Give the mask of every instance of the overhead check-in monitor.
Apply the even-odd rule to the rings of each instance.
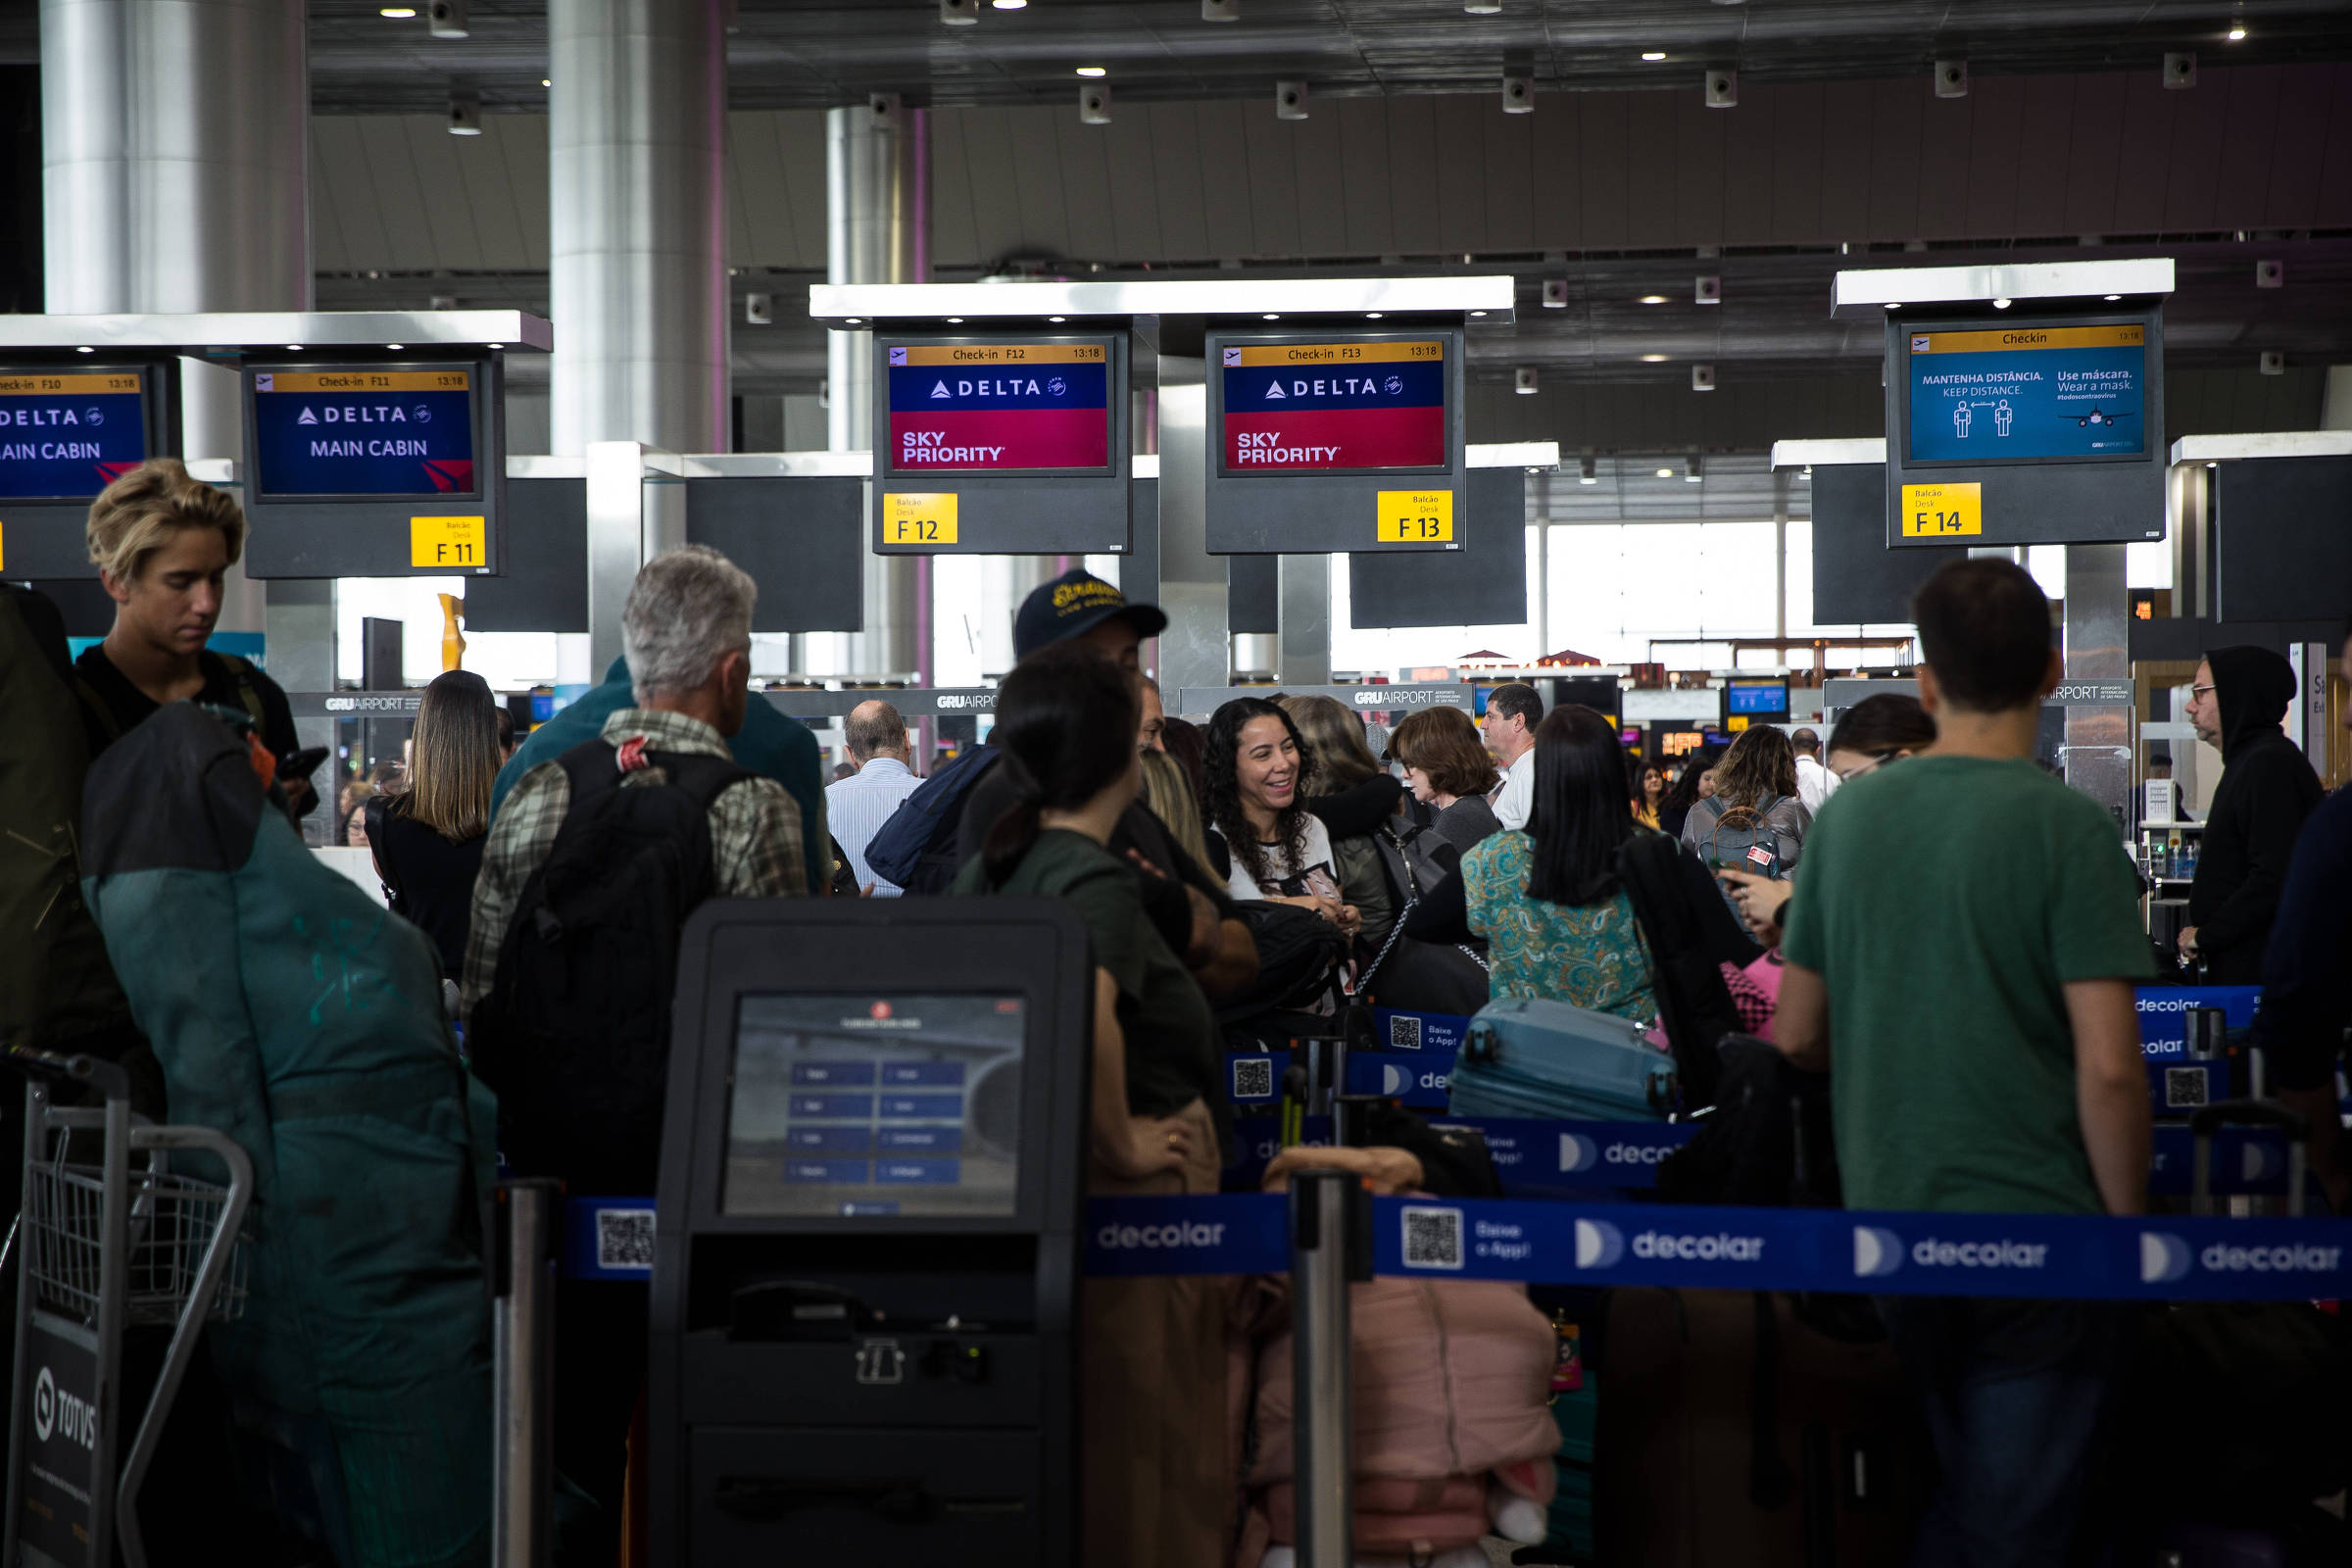
[[[1464,538],[1456,509],[1466,515],[1468,476],[1463,432],[1463,336],[1457,327],[1432,326],[1373,332],[1346,329],[1279,333],[1234,328],[1206,333],[1209,437],[1206,523],[1207,550],[1220,554],[1298,554],[1461,550]]]
[[[872,524],[873,548],[883,554],[1125,554],[1131,541],[1127,330],[996,332],[985,334],[876,333],[872,447],[875,456]]]
[[[1727,683],[1725,707],[1728,728],[1735,731],[1745,728],[1752,723],[1787,721],[1789,713],[1789,687],[1785,676],[1770,679],[1735,678]]]
[[[0,575],[13,579],[91,576],[85,530],[89,504],[107,484],[151,457],[175,455],[180,451],[176,366],[171,359],[112,360],[76,354],[47,364],[27,360],[0,365]]]
[[[444,359],[248,361],[245,367],[245,502],[252,527],[246,569],[260,577],[486,575],[504,569],[502,529],[506,480],[502,369],[496,353]]]
[[[1896,313],[1887,319],[1886,544],[1891,548],[1961,544],[1981,546],[2160,540],[2165,533],[2161,312],[2143,310],[2025,316],[2018,309],[1970,317]]]
[[[683,942],[664,1134],[652,1306],[652,1525],[655,1560],[702,1564],[924,1561],[1070,1568],[1076,1563],[1076,1317],[1092,965],[1082,925],[1058,900],[872,901],[822,910],[802,901],[712,901],[695,914]]]

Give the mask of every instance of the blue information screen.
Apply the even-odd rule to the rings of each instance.
[[[330,496],[463,498],[477,495],[473,434],[473,372],[469,368],[378,369],[363,368],[255,371],[253,400],[259,493],[267,497]]]
[[[1909,417],[1907,461],[1914,464],[2129,457],[2146,453],[2146,328],[2137,323],[2091,326],[2021,326],[1984,330],[1908,332]]]
[[[1728,712],[1732,714],[1764,715],[1786,712],[1789,705],[1787,684],[1733,684],[1728,689]]]
[[[721,1206],[726,1214],[880,1217],[1010,1215],[1015,1211],[1019,1103],[1026,1008],[1018,997],[901,994],[746,997],[739,1007]]]
[[[141,373],[135,370],[0,372],[0,498],[86,500],[148,457]]]

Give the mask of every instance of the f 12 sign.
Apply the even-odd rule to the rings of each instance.
[[[897,472],[1106,470],[1110,464],[1110,420],[1107,346],[1100,341],[1033,344],[937,343],[888,346],[889,466]]]
[[[1444,468],[1448,463],[1444,341],[1426,340],[1227,345],[1222,349],[1223,468],[1229,474]]]
[[[0,500],[88,499],[147,457],[141,374],[133,369],[96,372],[0,373]]]
[[[476,494],[472,374],[466,368],[355,369],[256,371],[254,377],[258,491],[269,498],[392,496],[467,498]]]

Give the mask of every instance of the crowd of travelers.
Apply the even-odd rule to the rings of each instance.
[[[1489,692],[1482,722],[1450,707],[1412,711],[1374,750],[1360,716],[1323,696],[1241,697],[1197,725],[1167,710],[1141,656],[1167,616],[1076,570],[1022,604],[989,741],[917,778],[905,716],[878,698],[848,715],[849,773],[829,780],[815,737],[749,691],[755,582],[712,549],[671,549],[640,569],[606,680],[515,743],[486,683],[455,670],[428,685],[398,774],[340,791],[329,837],[368,847],[390,913],[301,851],[295,823],[317,808],[283,692],[257,666],[206,649],[246,526],[235,501],[159,459],[115,481],[90,510],[89,552],[118,613],[108,636],[69,664],[56,612],[24,589],[0,594],[0,696],[15,746],[0,770],[24,852],[3,888],[8,1042],[125,1061],[145,1114],[212,1122],[252,1145],[266,1173],[254,1322],[299,1340],[215,1332],[212,1379],[182,1400],[172,1461],[208,1477],[262,1433],[305,1455],[341,1561],[415,1564],[487,1561],[489,1364],[482,1204],[494,1162],[593,1195],[653,1191],[675,954],[653,913],[713,898],[1038,896],[1065,901],[1085,925],[1094,964],[1087,1189],[1096,1195],[1217,1193],[1233,1150],[1223,1053],[1335,1028],[1362,1002],[1451,1013],[1531,998],[1649,1025],[1707,976],[1790,1072],[1827,1085],[1837,1174],[1853,1208],[2133,1215],[2146,1204],[2150,1109],[2132,989],[2157,973],[2132,866],[2105,810],[2034,765],[2040,708],[2061,674],[2041,590],[2004,561],[1948,564],[1918,595],[1919,697],[1873,696],[1819,733],[1755,723],[1719,752],[1630,760],[1613,717],[1511,683]],[[1248,1435],[1281,1315],[1263,1290],[1201,1276],[1088,1281],[1083,1295],[1085,1561],[1211,1568],[1285,1539],[1288,1478]],[[2313,1113],[2313,1169],[2336,1203],[2348,1198],[2332,1083],[2352,992],[2352,791],[2329,798],[2278,724],[2293,688],[2278,656],[2232,648],[2200,665],[2190,716],[2227,757],[2178,957],[2269,988],[2258,1025],[2283,1095]],[[2095,1458],[2134,1351],[2134,1314],[2116,1304],[1904,1298],[1878,1304],[1917,1394],[1941,1480],[1915,1561],[2056,1564],[2099,1525]],[[558,1299],[559,1560],[612,1562],[647,1355],[643,1290],[567,1281]],[[1262,1180],[1341,1167],[1384,1193],[1495,1196],[1494,1168],[1442,1126],[1386,1105],[1359,1149],[1286,1148]],[[1471,1513],[1519,1531],[1550,1488],[1499,1454]],[[262,1542],[268,1508],[224,1479],[214,1496],[161,1494]],[[1494,1319],[1506,1333],[1550,1332],[1523,1299]]]

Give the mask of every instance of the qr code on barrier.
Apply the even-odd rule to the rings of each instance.
[[[1464,1265],[1462,1239],[1462,1211],[1450,1208],[1407,1206],[1402,1209],[1403,1235],[1403,1261],[1406,1267],[1445,1269],[1461,1269]]]
[[[1389,1021],[1389,1046],[1395,1050],[1419,1051],[1423,1046],[1423,1020],[1417,1016],[1405,1013],[1393,1013]]]
[[[597,1211],[596,1261],[600,1270],[651,1270],[655,1257],[656,1212],[650,1208],[640,1209],[601,1209]]]
[[[2208,1102],[2208,1073],[2202,1066],[2169,1068],[2165,1070],[2165,1102],[2168,1108],[2202,1106]]]
[[[1275,1094],[1272,1057],[1239,1058],[1232,1063],[1232,1097],[1237,1100],[1270,1099]]]

